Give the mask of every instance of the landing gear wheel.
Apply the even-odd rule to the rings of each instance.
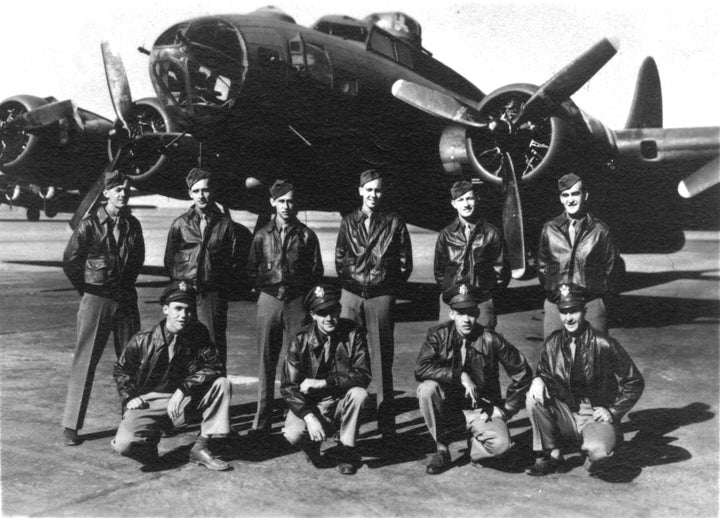
[[[33,222],[39,221],[40,217],[40,209],[37,207],[28,207],[26,212],[27,220]]]

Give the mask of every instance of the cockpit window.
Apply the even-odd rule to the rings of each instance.
[[[369,49],[370,49],[395,61],[396,57],[394,49],[393,40],[386,34],[377,30],[372,30],[369,43]]]
[[[355,25],[347,25],[322,21],[317,23],[314,29],[321,32],[348,40],[362,42],[366,41],[368,32],[367,27]]]

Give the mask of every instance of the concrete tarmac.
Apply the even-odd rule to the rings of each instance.
[[[361,428],[359,446],[364,464],[355,476],[341,476],[335,468],[317,469],[306,462],[303,453],[286,448],[280,432],[283,417],[279,409],[274,417],[274,434],[263,444],[245,437],[255,411],[257,363],[254,302],[230,302],[228,334],[228,371],[233,380],[232,423],[240,438],[223,454],[234,470],[214,473],[186,462],[187,454],[199,427],[195,424],[160,442],[160,451],[170,462],[164,471],[146,472],[135,461],[115,455],[109,446],[120,418],[120,402],[111,375],[114,353],[109,345],[98,367],[80,447],[64,447],[60,424],[75,341],[75,319],[80,299],[61,271],[62,253],[70,234],[66,216],[30,224],[22,211],[0,207],[0,455],[3,516],[536,516],[718,516],[718,444],[720,252],[718,233],[688,233],[685,248],[669,255],[625,255],[628,272],[623,293],[613,303],[611,334],[625,346],[646,378],[645,394],[621,424],[625,442],[618,447],[609,470],[602,478],[591,478],[580,465],[580,456],[570,453],[571,472],[539,478],[528,477],[522,470],[532,463],[530,424],[523,410],[509,424],[516,446],[505,460],[478,469],[469,463],[461,436],[452,446],[453,468],[438,476],[426,475],[425,466],[434,447],[417,408],[413,365],[427,328],[437,322],[437,303],[432,288],[432,256],[436,233],[411,228],[415,262],[410,300],[399,303],[394,370],[399,440],[391,446],[380,441],[370,404]],[[525,354],[533,367],[538,363],[543,319],[535,280],[512,283],[501,306],[498,329]],[[148,255],[138,286],[142,328],[148,328],[162,317],[157,298],[166,281],[160,272],[167,228],[183,208],[136,209],[145,232]],[[319,234],[327,275],[334,275],[333,254],[339,216],[304,212],[301,216]],[[237,212],[235,218],[253,228],[253,216]]]

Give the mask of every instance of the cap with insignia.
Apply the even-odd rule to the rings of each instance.
[[[452,186],[450,191],[451,195],[451,199],[454,200],[458,198],[468,192],[473,190],[473,186],[472,183],[466,180],[462,180],[460,181],[456,181]]]
[[[212,176],[210,172],[199,168],[191,169],[186,178],[186,183],[189,189],[196,183],[202,180],[207,179],[209,180]]]
[[[460,284],[450,288],[443,293],[443,301],[453,309],[461,309],[475,307],[488,298],[482,296],[482,290],[472,285]]]
[[[360,187],[369,182],[382,178],[382,175],[377,170],[373,169],[369,169],[362,172],[360,176],[360,180],[359,183]]]
[[[194,305],[196,301],[197,292],[185,281],[174,281],[164,289],[161,295],[160,300],[161,305],[168,305],[172,302],[181,302]]]
[[[286,180],[277,179],[270,188],[270,194],[273,199],[276,199],[283,196],[289,192],[294,190],[294,186]]]
[[[104,189],[107,190],[111,189],[114,187],[125,184],[128,180],[127,176],[119,171],[115,170],[113,171],[109,171],[104,173]]]
[[[573,173],[568,174],[564,175],[558,180],[558,188],[559,192],[561,192],[571,188],[574,185],[582,180],[580,177]]]
[[[304,300],[304,304],[307,309],[315,313],[339,305],[340,301],[340,292],[336,287],[325,284],[314,286],[310,291],[309,291]]]
[[[585,295],[585,290],[574,284],[563,284],[558,287],[557,294],[557,306],[559,310],[563,311],[563,310],[567,311],[584,307],[586,298]]]

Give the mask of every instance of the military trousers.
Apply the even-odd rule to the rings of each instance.
[[[227,356],[227,340],[226,336],[228,304],[227,300],[222,295],[217,290],[198,293],[196,301],[197,320],[207,327],[211,338],[219,353],[224,372],[226,370]]]
[[[416,388],[420,411],[430,434],[436,442],[447,446],[449,440],[449,434],[454,430],[447,425],[462,414],[466,429],[469,433],[470,455],[473,462],[502,455],[513,445],[505,419],[497,418],[491,418],[479,409],[467,409],[464,399],[464,389],[460,387],[451,387],[432,380],[425,380]]]
[[[161,439],[162,429],[167,428],[170,423],[177,427],[181,426],[200,413],[202,417],[201,426],[201,435],[208,437],[216,436],[225,437],[230,433],[229,411],[233,387],[227,378],[221,377],[205,390],[197,390],[183,398],[180,405],[180,416],[172,422],[166,410],[172,393],[151,392],[141,396],[147,406],[139,409],[126,410],[111,445],[120,455],[141,457],[157,452],[157,446]]]
[[[340,443],[354,448],[359,428],[359,415],[367,396],[366,389],[359,387],[351,387],[342,398],[337,398],[330,396],[324,398],[317,403],[315,415],[319,418],[328,436],[338,430]],[[300,445],[303,440],[309,440],[306,422],[289,410],[287,414],[283,430],[284,437],[293,445]]]
[[[261,291],[257,304],[257,346],[259,358],[257,409],[253,424],[254,429],[266,430],[270,428],[274,401],[276,372],[281,352],[284,348],[287,352],[290,341],[303,325],[307,314],[302,297],[297,297],[290,300],[281,300]]]
[[[533,449],[537,452],[559,448],[561,438],[568,438],[581,444],[580,449],[586,453],[592,462],[611,456],[617,441],[619,423],[596,422],[593,418],[593,408],[588,404],[581,404],[578,412],[573,412],[566,403],[555,398],[548,399],[542,404],[530,398],[526,398],[526,407],[531,424],[533,435]]]
[[[88,293],[83,294],[77,314],[77,340],[72,362],[65,407],[62,423],[65,428],[80,430],[83,426],[96,369],[111,333],[113,334],[115,354],[118,359],[131,337],[140,330],[140,320],[137,303],[137,295],[134,289],[119,300],[99,296]]]
[[[341,293],[342,317],[351,319],[361,328],[366,331],[371,363],[372,381],[377,394],[377,417],[379,431],[384,435],[392,435],[395,431],[395,416],[393,404],[394,396],[393,375],[392,371],[394,359],[394,322],[392,316],[392,311],[395,301],[394,295],[383,295],[367,299],[343,289]]]

